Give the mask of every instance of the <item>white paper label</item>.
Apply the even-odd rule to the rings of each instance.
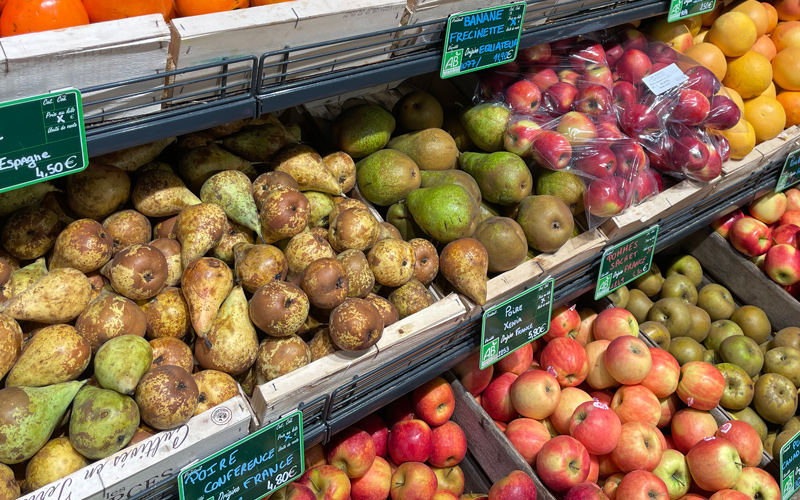
[[[643,77],[642,80],[654,94],[659,95],[671,89],[680,85],[689,78],[680,70],[677,65],[673,63],[666,67],[650,75]]]

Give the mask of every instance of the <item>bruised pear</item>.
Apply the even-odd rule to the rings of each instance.
[[[93,352],[97,352],[100,347],[110,339],[124,335],[132,335],[143,337],[146,329],[146,316],[140,307],[134,302],[124,297],[108,291],[104,291],[90,303],[78,318],[75,324],[75,329],[89,344]]]
[[[372,291],[375,285],[375,279],[366,257],[362,251],[355,249],[348,249],[336,256],[336,260],[340,262],[344,267],[347,274],[348,282],[348,297],[353,297],[362,298]]]
[[[146,335],[150,340],[164,337],[184,338],[191,328],[189,308],[180,289],[173,287],[165,287],[157,295],[142,306],[146,323]]]
[[[153,228],[153,235],[154,239],[176,239],[175,228],[175,224],[177,220],[177,215],[163,220],[157,223]]]
[[[395,226],[388,222],[381,222],[379,225],[379,233],[378,240],[388,239],[393,238],[399,239],[403,239],[401,234],[399,230]]]
[[[430,241],[422,238],[415,238],[408,242],[414,251],[415,256],[414,273],[413,277],[426,286],[437,276],[439,269],[439,257],[435,247]]]
[[[134,210],[125,210],[115,213],[106,218],[102,224],[107,234],[112,239],[112,255],[127,247],[134,244],[144,244],[150,241],[152,232],[151,224],[148,218]]]
[[[151,169],[140,173],[132,194],[133,205],[136,210],[148,217],[168,217],[180,213],[185,207],[201,203],[200,199],[188,189],[182,180],[170,170]]]
[[[15,478],[14,472],[11,468],[4,464],[0,464],[0,499],[5,500],[13,500],[20,497],[21,492],[20,485]],[[25,484],[29,484],[27,478],[24,481]]]
[[[90,282],[82,272],[72,268],[63,268],[53,270],[46,274],[30,287],[0,305],[0,312],[5,314],[17,320],[21,320],[52,324],[69,322],[79,316],[90,302],[92,290]]]
[[[197,385],[189,372],[177,366],[168,365],[153,368],[145,375],[136,389],[135,400],[140,410],[141,418],[145,423],[158,430],[170,429],[185,424],[193,416],[198,403],[199,394]]]
[[[331,338],[330,333],[328,328],[322,328],[315,333],[313,337],[308,343],[312,361],[315,361],[336,352],[338,348]]]
[[[308,199],[300,191],[288,189],[277,189],[272,191],[264,198],[259,218],[263,240],[270,244],[286,238],[290,238],[299,233],[307,226],[309,215],[308,211],[309,207]]]
[[[243,243],[235,248],[235,277],[249,293],[253,293],[261,286],[274,280],[282,281],[287,276],[287,260],[284,254],[278,248],[271,245],[254,245]]]
[[[329,333],[332,340],[340,349],[348,351],[361,351],[367,349],[379,341],[382,336],[384,327],[382,316],[376,307],[369,302],[358,298],[348,298],[340,305],[335,308],[331,314],[329,328]]]
[[[76,450],[84,456],[91,459],[100,459],[110,456],[125,447],[132,438],[137,429],[140,419],[140,413],[136,403],[132,398],[112,390],[86,386],[79,391],[75,398],[70,418],[69,433],[69,440]]]
[[[331,219],[328,239],[334,249],[339,252],[349,249],[355,249],[367,252],[378,240],[379,232],[379,224],[377,220],[368,210],[357,208],[351,208],[338,213],[335,219]]]
[[[271,160],[275,170],[285,172],[291,175],[297,182],[301,191],[318,191],[336,195],[341,194],[341,187],[337,179],[324,163],[320,155],[313,149],[306,145],[296,143],[288,145],[275,153]]]
[[[153,360],[153,351],[151,346],[144,338],[134,335],[123,335],[109,340],[99,348],[94,359],[94,375],[101,388],[110,389],[122,394],[132,394],[141,379],[150,368]]]
[[[370,268],[375,276],[375,281],[383,286],[400,287],[414,277],[415,261],[415,253],[413,247],[405,241],[396,239],[386,239],[378,242],[369,252],[367,256]]]
[[[249,369],[255,361],[258,347],[258,340],[255,328],[251,322],[248,309],[248,304],[241,286],[233,287],[228,297],[221,307],[212,325],[211,329],[204,340],[195,342],[195,356],[198,362],[203,368],[223,371],[232,375],[237,375]]]
[[[221,371],[213,370],[204,370],[193,375],[193,377],[198,387],[199,397],[197,406],[194,415],[198,415],[226,401],[235,397],[239,394],[237,382],[230,375]]]
[[[112,258],[113,242],[100,223],[90,219],[80,219],[70,224],[61,232],[56,240],[52,259],[49,266],[51,270],[59,268],[70,267],[85,273],[99,269]]]
[[[388,298],[391,303],[396,307],[399,318],[402,319],[426,308],[435,303],[434,299],[424,285],[415,279],[412,279],[399,288],[391,292]]]
[[[152,351],[152,362],[150,369],[161,366],[178,366],[190,373],[193,371],[194,364],[194,360],[192,352],[188,345],[181,340],[173,337],[164,337],[155,339],[149,341]]]
[[[0,313],[0,378],[4,377],[6,374],[16,362],[20,355],[23,333],[18,323],[10,317]]]
[[[167,276],[163,286],[177,286],[180,282],[183,271],[181,256],[181,245],[177,240],[173,239],[160,238],[150,242],[150,246],[160,250],[166,260]]]
[[[329,221],[335,220],[339,214],[346,210],[353,208],[357,208],[369,211],[369,207],[362,201],[352,198],[334,197],[333,200],[335,204],[333,210],[329,214]]]
[[[399,320],[399,314],[398,310],[393,303],[388,300],[373,293],[370,293],[363,299],[375,306],[380,313],[383,321],[384,327],[391,325]]]
[[[189,264],[202,257],[218,243],[222,237],[226,225],[227,217],[223,209],[214,203],[201,203],[187,207],[180,212],[175,224],[176,239],[181,243],[182,251],[182,264],[185,269]]]
[[[199,337],[205,337],[210,328],[219,308],[227,297],[233,286],[233,276],[229,267],[218,259],[205,257],[197,260],[185,267],[183,276],[181,289],[189,309],[192,326]]]
[[[260,343],[256,365],[256,380],[259,385],[275,379],[310,363],[311,357],[309,346],[298,336],[293,334],[286,337],[268,337]]]
[[[129,176],[122,170],[116,167],[94,163],[90,163],[85,170],[67,176],[67,197],[69,206],[75,214],[81,217],[101,220],[118,209],[126,203],[130,195],[131,183]]]
[[[254,324],[265,333],[274,337],[283,337],[291,335],[298,331],[308,317],[309,307],[309,299],[300,287],[290,283],[273,280],[260,287],[254,294],[250,302],[249,314]]]
[[[308,297],[311,304],[319,309],[332,309],[342,303],[347,296],[349,289],[349,284],[346,272],[343,265],[333,258],[323,258],[312,262],[303,272],[299,278],[300,286]]]
[[[487,291],[488,253],[486,249],[478,240],[471,238],[463,238],[447,244],[442,251],[440,257],[440,269],[444,277],[459,291],[480,305],[485,304]]]
[[[3,246],[10,254],[19,259],[26,260],[32,260],[46,254],[54,245],[60,230],[60,221],[55,213],[43,207],[28,207],[17,211],[10,216],[3,227],[0,236]]]
[[[156,295],[164,286],[168,277],[167,263],[164,254],[156,247],[145,244],[135,244],[121,250],[103,270],[103,274],[109,279],[111,285],[118,293],[132,300],[141,300],[148,299]]]
[[[235,246],[241,243],[251,244],[255,243],[255,237],[253,231],[228,219],[226,227],[220,240],[213,248],[211,252],[211,256],[221,260],[231,267],[235,265]]]
[[[345,152],[339,151],[328,155],[322,158],[323,162],[328,170],[333,174],[339,185],[342,193],[347,193],[355,186],[356,180],[356,168],[354,160]]]
[[[5,299],[8,299],[19,294],[31,286],[47,273],[47,269],[44,256],[34,262],[13,272],[10,278],[7,282],[0,286],[0,291]]]
[[[73,447],[68,437],[58,437],[47,442],[31,459],[25,467],[25,486],[27,491],[35,491],[84,467],[88,466],[90,462]],[[2,494],[4,479],[0,479],[0,498],[12,500]],[[17,486],[17,496],[20,490]]]
[[[253,195],[256,206],[259,211],[263,210],[264,200],[271,191],[282,188],[294,190],[299,190],[299,186],[296,180],[288,173],[280,171],[271,171],[260,175],[253,181]]]
[[[286,258],[290,278],[295,277],[302,273],[309,264],[320,258],[335,258],[335,253],[327,239],[316,232],[310,231],[298,234],[291,238],[284,251]]]
[[[89,365],[92,353],[90,344],[71,325],[53,325],[41,329],[28,341],[16,363],[9,373],[6,379],[6,387],[21,386],[38,387],[65,382],[77,379]]]

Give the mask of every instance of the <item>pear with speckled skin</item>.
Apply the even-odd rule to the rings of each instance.
[[[204,257],[193,262],[185,268],[182,280],[182,291],[188,307],[192,326],[199,337],[204,338],[211,329],[220,307],[226,299],[233,286],[233,274],[229,267],[223,262],[215,258]]]
[[[478,240],[471,238],[463,238],[450,243],[442,251],[440,255],[440,272],[456,289],[480,305],[486,304],[487,294],[488,251]]]
[[[88,466],[90,462],[73,447],[68,438],[62,436],[51,440],[31,458],[25,469],[25,486],[27,491],[35,491],[84,467]],[[9,499],[3,492],[3,487],[7,485],[4,477],[0,482],[0,499]],[[17,498],[18,495],[11,498]]]
[[[188,183],[189,187],[196,190],[201,188],[204,182],[208,180],[211,176],[221,171],[234,170],[240,171],[252,178],[256,177],[257,173],[250,162],[229,152],[215,144],[211,144],[194,148],[185,153],[179,160],[178,167],[182,177]]]
[[[46,274],[31,286],[0,305],[0,311],[17,320],[32,321],[51,324],[68,322],[78,317],[90,302],[92,293],[92,286],[86,275],[76,269],[68,268],[59,268]]]
[[[93,352],[97,352],[101,345],[115,337],[128,334],[144,337],[147,326],[147,318],[142,309],[133,301],[103,288],[98,297],[93,300],[80,315],[75,324],[76,331],[89,342]]]
[[[198,387],[199,395],[199,402],[194,414],[196,416],[238,395],[239,391],[236,381],[228,374],[221,371],[207,369],[194,374],[193,377]]]
[[[260,344],[256,365],[256,380],[258,384],[263,384],[304,366],[311,362],[311,353],[309,347],[299,336],[293,334],[286,337],[268,337]]]
[[[251,367],[255,361],[258,349],[258,340],[256,331],[250,319],[248,304],[241,286],[236,286],[231,291],[228,297],[222,305],[206,337],[207,342],[195,342],[195,356],[200,365],[204,368],[222,371],[234,375],[239,375]]]
[[[311,147],[301,144],[290,144],[276,153],[271,160],[275,171],[288,173],[295,179],[301,191],[317,191],[337,195],[341,194],[341,186],[335,176],[326,166],[321,156]]]
[[[457,239],[470,236],[474,231],[478,222],[478,205],[472,197],[463,187],[453,184],[448,184],[427,188],[420,188],[410,193],[406,200],[406,204],[415,222],[421,227],[423,231],[442,243],[448,243]]]
[[[141,379],[150,368],[153,358],[153,351],[149,342],[142,337],[134,335],[123,335],[110,340],[99,348],[94,359],[94,374],[100,386],[106,389],[111,389],[122,394],[132,394]]]
[[[330,316],[329,333],[332,340],[340,349],[348,351],[362,351],[369,348],[381,339],[384,327],[382,316],[376,307],[368,301],[357,298],[348,298],[340,305],[335,308]]]
[[[412,278],[406,284],[391,292],[388,299],[396,308],[399,318],[402,319],[428,307],[435,302],[434,298],[422,283],[417,280]]]
[[[219,205],[231,220],[251,229],[260,237],[261,233],[261,226],[259,222],[258,213],[253,195],[253,186],[249,178],[244,173],[234,170],[230,170],[217,173],[208,179],[203,185],[200,192],[200,198],[205,203],[213,203]]]
[[[40,387],[77,379],[89,365],[92,353],[90,345],[71,325],[52,325],[39,330],[30,340],[6,379],[6,387],[19,386]]]
[[[382,149],[389,141],[392,133],[396,126],[395,118],[386,109],[374,104],[360,104],[347,109],[338,115],[334,121],[331,128],[334,143],[343,151],[356,159],[362,158]]]
[[[175,232],[177,240],[181,243],[181,258],[184,269],[194,261],[202,257],[219,242],[226,227],[227,215],[221,207],[213,203],[202,203],[184,208],[180,213],[175,223]]]
[[[135,401],[130,397],[111,390],[87,386],[77,393],[70,418],[69,435],[70,442],[80,454],[91,459],[100,459],[110,456],[125,447],[131,439],[136,431],[140,421],[139,409]]]

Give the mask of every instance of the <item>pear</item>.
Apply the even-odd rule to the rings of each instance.
[[[74,222],[75,218],[72,216],[66,213],[63,207],[67,206],[67,203],[62,192],[49,192],[43,198],[40,206],[49,210],[56,214],[60,222],[62,227]]]
[[[65,382],[77,379],[88,366],[91,359],[92,350],[88,341],[78,334],[75,328],[69,325],[53,325],[41,329],[29,340],[16,363],[9,373],[6,379],[6,387],[21,386],[38,387]]]
[[[193,377],[198,387],[199,395],[198,399],[199,403],[195,411],[194,416],[198,415],[238,395],[239,391],[238,385],[235,379],[228,374],[221,371],[207,369],[194,374]]]
[[[214,144],[210,144],[189,150],[179,159],[178,166],[181,175],[186,181],[189,187],[198,191],[206,181],[215,173],[228,170],[237,170],[254,179],[257,174],[250,162],[231,153]]]
[[[106,232],[112,241],[112,256],[129,246],[135,244],[147,244],[152,238],[152,229],[150,221],[142,214],[134,210],[125,210],[112,214],[103,221],[102,225]]]
[[[313,232],[304,232],[296,235],[290,239],[284,251],[288,268],[288,272],[289,280],[300,274],[312,262],[320,258],[334,258],[336,254],[327,239]]]
[[[102,164],[113,166],[125,171],[134,171],[147,164],[155,160],[165,148],[177,140],[175,137],[163,138],[150,143],[120,150],[93,158],[93,161]]]
[[[460,120],[472,142],[481,149],[487,152],[503,151],[504,147],[504,137],[508,120],[512,112],[502,104],[488,102],[465,108],[461,113]]]
[[[443,123],[441,127],[444,130],[453,138],[459,151],[463,152],[474,150],[475,146],[460,119],[460,109],[450,108],[445,114]]]
[[[218,259],[204,257],[193,262],[185,268],[182,281],[182,291],[187,304],[192,325],[197,335],[204,338],[213,325],[213,321],[217,314],[220,307],[227,297],[233,286],[233,276],[229,267]]]
[[[391,292],[388,298],[389,301],[396,309],[399,319],[402,319],[428,307],[433,304],[435,300],[425,286],[415,279],[411,279],[404,285]]]
[[[50,265],[51,270],[58,268],[70,267],[85,273],[99,269],[110,260],[113,252],[113,242],[100,223],[90,219],[80,219],[68,225],[59,235],[56,241]]]
[[[493,273],[501,273],[513,269],[523,262],[527,256],[528,246],[525,234],[521,226],[511,218],[503,217],[490,217],[480,222],[473,236],[477,240],[487,249],[489,266],[488,270]]]
[[[132,194],[132,201],[135,209],[148,217],[165,217],[177,214],[184,208],[202,202],[186,186],[180,178],[170,171],[156,170],[150,170],[139,175]]]
[[[10,298],[20,293],[31,286],[43,276],[47,273],[47,269],[44,257],[41,257],[34,262],[12,273],[8,282],[1,286],[0,289],[6,299]]]
[[[84,456],[91,459],[100,459],[110,456],[125,447],[134,435],[140,422],[139,408],[134,400],[130,397],[111,390],[88,386],[81,389],[75,397],[72,413],[70,417],[69,434],[70,443]]]
[[[419,167],[413,160],[401,152],[391,149],[387,149],[378,151],[359,161],[357,165],[357,183],[360,191],[370,202],[382,206],[389,206],[406,198],[408,194],[419,188],[421,180]]]
[[[350,351],[362,351],[377,343],[382,337],[384,327],[381,314],[375,306],[366,300],[355,298],[348,298],[331,312],[329,334],[336,346],[343,350]]]
[[[191,375],[185,370],[179,367],[168,365],[151,369],[143,378],[136,390],[135,399],[139,407],[142,420],[150,426],[160,430],[170,429],[185,424],[193,416],[198,403],[199,393],[197,385]]]
[[[424,171],[437,171],[455,169],[459,155],[459,151],[453,138],[446,132],[439,128],[429,128],[423,130],[395,137],[387,144],[387,148],[402,152],[410,158]]]
[[[280,188],[272,191],[264,198],[262,208],[259,216],[262,238],[265,243],[271,244],[284,239],[292,237],[301,232],[307,227],[309,216],[309,201],[300,191]]]
[[[103,275],[107,277],[114,290],[126,297],[133,300],[144,300],[155,296],[165,285],[168,275],[167,263],[164,255],[158,248],[145,244],[135,244],[121,250],[101,271]]]
[[[525,161],[515,154],[507,152],[498,152],[489,154],[465,152],[459,157],[460,168],[475,178],[484,199],[489,202],[507,206],[516,204],[531,193],[533,179]]]
[[[263,384],[304,366],[311,362],[311,354],[308,346],[298,335],[292,335],[285,337],[268,337],[260,344],[256,364],[256,380],[258,384]]]
[[[60,222],[56,213],[42,207],[27,207],[12,214],[5,223],[0,234],[3,246],[11,255],[22,260],[30,260],[35,259],[47,253],[53,246],[60,231]]]
[[[64,323],[72,320],[79,316],[89,303],[92,291],[91,285],[87,277],[80,271],[70,268],[61,268],[53,270],[41,278],[32,286],[0,305],[0,312],[4,313],[14,319],[44,323]]]
[[[335,205],[332,196],[328,194],[314,191],[306,191],[304,194],[308,200],[309,204],[309,216],[307,225],[310,227],[328,227],[329,223],[329,216]]]
[[[300,190],[298,183],[290,174],[280,171],[271,171],[260,175],[253,181],[253,195],[258,211],[262,211],[264,200],[271,191],[282,188]]]
[[[451,184],[427,188],[420,188],[410,193],[406,200],[409,211],[418,225],[428,234],[442,243],[446,243],[469,236],[473,233],[478,221],[478,205],[468,192],[460,186]]]
[[[336,260],[340,262],[345,269],[348,280],[348,298],[362,298],[372,291],[376,283],[374,274],[370,268],[369,263],[365,255],[362,251],[355,249],[348,249],[336,256]]]
[[[533,195],[526,197],[520,202],[516,220],[525,233],[528,244],[532,249],[541,252],[555,252],[569,240],[572,235],[575,226],[573,216],[566,204],[558,198],[548,195]]]
[[[574,217],[579,215],[585,211],[584,200],[585,187],[582,180],[576,174],[566,171],[555,171],[547,169],[540,169],[538,174],[534,191],[537,195],[552,195],[562,200],[569,208]]]
[[[74,213],[80,217],[101,220],[123,206],[129,199],[131,187],[131,182],[127,173],[113,166],[90,163],[85,170],[67,176],[67,199],[70,207]]]
[[[78,318],[75,324],[76,331],[88,341],[93,352],[97,352],[101,345],[114,338],[124,335],[135,335],[140,337],[144,336],[146,328],[146,317],[141,308],[133,301],[115,293],[104,289],[85,309]]]
[[[349,249],[356,249],[367,252],[378,240],[379,230],[379,223],[369,210],[358,208],[350,208],[339,213],[330,223],[328,234],[328,240],[335,251],[340,252]]]
[[[441,127],[443,122],[444,113],[441,105],[435,97],[425,91],[419,90],[415,90],[410,92],[397,101],[392,110],[393,115],[397,121],[397,126],[400,131],[408,131],[427,129],[433,127]]]
[[[381,314],[383,321],[385,327],[389,326],[399,320],[399,312],[396,306],[387,299],[370,292],[364,299],[374,305],[378,309]],[[424,295],[433,303],[433,299],[423,284]],[[412,280],[406,285],[410,284],[410,288],[419,289],[418,285]]]
[[[413,277],[426,286],[437,276],[439,268],[439,258],[438,253],[435,247],[429,240],[422,238],[415,238],[408,241],[414,251],[415,256],[414,273]]]
[[[390,287],[397,287],[401,286],[413,278],[415,267],[415,250],[408,242],[396,239],[387,239],[380,241],[372,247],[367,255],[368,264],[376,282],[382,285]]]
[[[231,267],[235,264],[235,254],[234,247],[240,243],[254,244],[256,240],[255,236],[252,230],[242,225],[228,219],[221,240],[211,249],[211,256],[221,260]]]
[[[261,228],[258,219],[258,214],[253,196],[253,186],[249,178],[240,171],[230,170],[215,174],[206,181],[200,191],[200,198],[205,203],[213,203],[219,205],[231,220],[245,226],[254,231],[260,237]]]
[[[236,257],[234,270],[237,282],[241,283],[246,291],[253,293],[261,286],[273,280],[281,281],[286,278],[288,266],[286,256],[278,248],[271,245],[255,245],[243,243],[234,248]],[[301,233],[298,237],[304,235],[313,237],[312,233]]]
[[[226,226],[227,217],[223,209],[214,203],[202,203],[184,208],[179,214],[175,224],[175,232],[177,239],[181,244],[181,259],[184,270],[190,264],[203,256],[219,242]]]
[[[43,447],[62,418],[76,394],[85,382],[71,381],[39,388],[31,387],[11,387],[0,390],[0,461],[6,464],[14,464],[22,462],[30,458]]]
[[[388,223],[394,227],[400,235],[400,238],[408,241],[418,237],[424,236],[424,232],[415,221],[405,202],[400,202],[389,207],[386,218]]]
[[[161,338],[150,340],[149,343],[153,352],[153,361],[150,368],[170,365],[180,367],[189,372],[193,371],[195,363],[191,348],[182,340],[172,337],[161,337]]]
[[[251,367],[255,362],[258,350],[258,341],[257,334],[249,315],[249,307],[241,286],[236,286],[231,291],[228,297],[222,305],[208,333],[205,338],[206,342],[199,341],[195,343],[195,357],[202,368],[222,371],[234,375],[239,375]]]
[[[452,242],[445,246],[440,255],[440,270],[443,276],[461,293],[465,295],[480,305],[485,304],[487,291],[488,251],[478,240],[471,238],[463,238]]]
[[[137,335],[123,335],[111,339],[99,348],[94,359],[94,374],[99,385],[106,389],[111,389],[122,394],[132,394],[144,374],[149,370],[153,360],[153,351],[148,341]]]
[[[387,111],[378,105],[370,104],[360,104],[347,109],[336,117],[331,128],[334,143],[343,151],[355,159],[363,158],[381,149],[387,144],[396,125],[395,118]]]
[[[227,122],[220,125],[217,125],[207,129],[204,131],[213,137],[218,138],[234,134],[238,132],[244,127],[246,120],[242,119],[229,122]]]
[[[27,491],[35,491],[84,467],[88,466],[90,462],[74,448],[67,437],[58,437],[47,442],[31,459],[25,469],[25,486]],[[0,498],[8,498],[2,495],[2,487],[0,487]],[[0,484],[5,484],[5,479],[0,479]]]
[[[4,377],[9,370],[13,367],[20,355],[23,333],[18,323],[12,318],[0,313],[0,378]]]
[[[146,322],[146,336],[150,339],[155,339],[165,337],[183,338],[189,332],[191,325],[189,310],[185,299],[179,288],[171,287],[166,287],[155,297],[142,305]]]
[[[457,184],[464,188],[475,200],[479,205],[482,201],[482,197],[480,188],[474,178],[469,174],[461,170],[446,170],[444,171],[421,171],[421,182],[420,187],[425,188],[438,186],[446,184]]]
[[[298,331],[308,321],[309,299],[299,287],[290,283],[279,281],[271,281],[258,289],[251,299],[249,312],[250,318],[259,329],[273,337],[282,337],[291,335]]]
[[[19,209],[31,206],[38,206],[42,201],[47,193],[60,191],[48,181],[45,181],[7,191],[0,194],[0,217],[5,216]]]
[[[268,162],[273,154],[295,140],[281,124],[269,123],[263,125],[248,127],[234,134],[223,138],[221,142],[224,147],[244,159],[254,162]]]
[[[156,248],[164,255],[167,268],[167,277],[164,286],[175,286],[179,284],[183,271],[181,255],[181,243],[174,239],[160,238],[150,242],[150,246]],[[214,247],[215,254],[217,249],[220,245]],[[229,235],[224,235],[223,238]]]
[[[324,164],[336,179],[339,184],[342,193],[347,193],[353,188],[356,182],[356,165],[352,158],[346,153],[339,151],[328,155],[322,158]]]
[[[315,150],[308,146],[300,144],[290,144],[276,153],[271,160],[275,171],[288,173],[296,180],[301,191],[318,191],[335,195],[342,194],[341,186],[335,176],[326,166],[321,157]]]

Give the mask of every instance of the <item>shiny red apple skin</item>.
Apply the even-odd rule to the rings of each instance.
[[[507,476],[494,484],[490,489],[488,497],[489,500],[537,500],[537,492],[535,484],[531,478],[521,471],[513,471]]]
[[[474,396],[482,393],[484,389],[488,386],[492,379],[494,369],[492,365],[482,370],[479,368],[480,364],[480,354],[476,353],[460,363],[453,369],[454,372],[459,379],[464,388]]]
[[[346,500],[350,498],[351,488],[351,484],[349,479],[345,473],[338,468],[332,465],[320,465],[306,471],[297,481],[300,484],[306,486],[312,490],[318,499],[331,500]]]
[[[362,430],[355,427],[350,427],[336,434],[328,445],[326,457],[328,463],[337,467],[345,472],[349,478],[355,478],[363,476],[371,467],[376,455],[376,450],[371,435]]]
[[[636,49],[630,49],[625,51],[621,57],[617,62],[616,66],[616,70],[619,75],[620,79],[637,85],[642,83],[642,78],[650,74],[652,66],[652,62],[648,56],[643,51]]]
[[[520,79],[507,87],[504,93],[505,97],[505,101],[515,113],[524,114],[532,114],[537,111],[541,103],[542,93],[539,87],[533,82],[526,79]]]
[[[401,464],[391,477],[391,500],[430,500],[434,495],[438,486],[438,481],[433,471],[426,464],[414,461]]]
[[[712,222],[711,227],[721,236],[727,239],[729,234],[730,229],[736,221],[744,216],[743,212],[738,208],[733,211]]]
[[[434,467],[450,467],[459,464],[465,457],[467,450],[467,440],[463,430],[456,422],[448,421],[443,424],[432,429],[432,443],[430,456],[427,462]]]
[[[389,454],[393,462],[399,465],[408,462],[424,462],[428,460],[432,446],[432,436],[431,429],[425,421],[418,419],[399,421],[392,428],[389,434],[388,443],[388,448]]]
[[[715,434],[715,437],[723,438],[729,441],[736,449],[745,466],[750,467],[758,467],[763,455],[763,445],[757,432],[751,425],[746,422],[739,420],[731,420],[722,424]]]
[[[717,406],[722,396],[726,385],[725,378],[715,366],[701,361],[693,361],[682,365],[681,370],[681,375],[676,393],[690,408],[709,411]]]
[[[642,470],[629,472],[621,481],[616,491],[616,498],[621,500],[628,499],[669,500],[669,493],[665,483],[661,479],[651,472]]]
[[[544,444],[537,457],[536,466],[536,472],[548,488],[557,492],[563,492],[586,480],[589,474],[590,462],[589,454],[585,447],[576,439],[565,435],[559,435]]]
[[[652,391],[657,398],[664,398],[669,396],[676,391],[680,375],[680,366],[675,358],[667,351],[657,348],[649,348],[651,356],[651,368],[648,374],[640,384]]]
[[[648,424],[632,421],[622,425],[620,437],[617,446],[611,453],[612,461],[624,472],[629,472],[637,470],[651,471],[657,467],[661,459],[663,448],[661,441],[656,429]]]
[[[577,407],[570,421],[570,435],[582,443],[591,455],[602,455],[610,453],[616,447],[621,431],[621,421],[615,412],[605,404],[598,401],[583,402]]]
[[[538,134],[533,140],[531,152],[533,159],[541,166],[553,170],[562,170],[568,166],[572,157],[572,147],[569,141],[564,135],[554,131],[545,130]]]
[[[384,419],[377,414],[373,413],[365,417],[353,426],[368,433],[372,438],[375,446],[376,456],[386,457],[388,453],[387,447],[388,433],[388,427]]]
[[[588,373],[589,368],[587,355],[582,345],[574,339],[567,337],[555,338],[541,350],[540,364],[549,372],[551,367],[555,370],[558,382],[561,387],[574,387],[580,385],[585,379]]]
[[[368,472],[363,476],[351,480],[351,500],[384,500],[390,495],[392,470],[388,462],[381,457],[377,457]]]
[[[770,278],[777,283],[783,286],[790,286],[800,282],[800,250],[796,247],[789,244],[778,244],[773,246],[767,251],[764,265],[765,271]]]
[[[694,483],[700,488],[707,491],[716,491],[731,488],[737,483],[742,471],[741,460],[734,446],[723,438],[710,437],[696,443],[686,455],[687,463]]]
[[[742,217],[734,222],[728,233],[728,238],[735,249],[744,254],[750,257],[755,257],[766,253],[771,248],[772,242],[771,232],[767,225],[757,219],[750,217]]]
[[[426,422],[430,426],[438,426],[443,424],[449,420],[453,413],[455,406],[455,399],[453,391],[449,383],[443,377],[436,377],[414,390],[412,394],[412,400],[415,415]]]
[[[514,408],[511,400],[510,389],[517,376],[513,373],[508,372],[497,375],[481,395],[481,404],[492,419],[507,422],[511,421],[519,415]]]

